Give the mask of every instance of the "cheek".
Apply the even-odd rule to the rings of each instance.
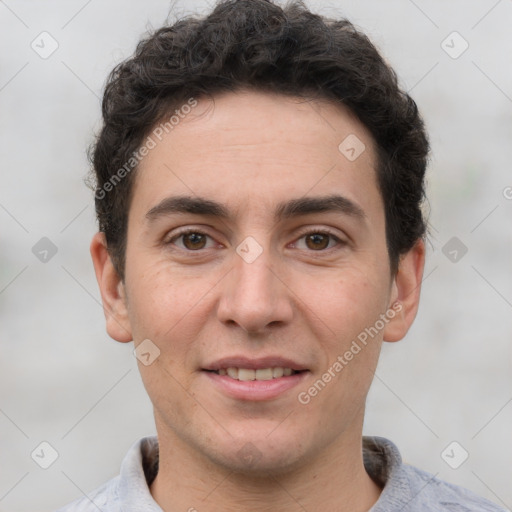
[[[166,261],[149,260],[140,262],[140,272],[134,264],[127,276],[128,308],[135,340],[150,338],[160,339],[171,333],[173,328],[191,311],[204,293],[204,284],[198,280],[190,279],[178,272],[173,271]]]
[[[166,265],[152,264],[152,269],[139,273],[133,272],[127,277],[129,302],[129,313],[133,336],[136,346],[145,339],[151,340],[159,349],[158,363],[160,367],[158,372],[153,372],[151,367],[139,366],[144,380],[150,379],[153,386],[155,378],[162,378],[169,384],[169,375],[165,378],[166,370],[174,376],[179,377],[182,384],[187,386],[197,362],[198,341],[206,323],[210,317],[209,311],[210,297],[209,293],[215,285],[215,281],[204,276],[190,276],[171,268],[167,261]],[[190,375],[186,374],[186,369],[190,369]],[[151,268],[148,261],[147,268]]]
[[[172,320],[174,316],[180,314],[176,309],[175,289],[173,285],[168,283],[164,283],[164,279],[159,279],[159,274],[153,275],[147,272],[147,274],[134,279],[130,283],[129,296],[129,313],[132,326],[132,330],[135,342],[142,339],[146,338],[158,340],[162,334],[172,326]]]
[[[195,415],[201,411],[197,401],[191,393],[187,391],[190,387],[190,382],[188,376],[179,371],[181,364],[174,368],[166,356],[163,354],[150,366],[144,366],[139,363],[139,367],[142,380],[147,393],[154,407],[155,416],[161,421],[167,423],[168,427],[172,429],[176,424],[183,424],[185,429],[192,422]]]
[[[318,370],[318,378],[327,384],[313,384],[317,389],[310,388],[311,396],[315,395],[315,406],[338,424],[348,421],[349,417],[356,414],[367,395],[379,357],[382,340],[382,330],[375,334],[371,329],[385,310],[386,298],[385,283],[379,283],[362,272],[354,270],[325,282],[323,287],[308,297],[310,323],[317,326],[316,336],[323,349],[322,365]]]
[[[296,281],[303,283],[297,290],[297,294],[306,304],[306,311],[310,310],[309,317],[327,333],[329,338],[336,340],[336,345],[343,345],[350,342],[364,329],[373,325],[387,306],[388,296],[387,284],[368,266],[363,269],[352,267],[333,272],[332,268],[324,277],[317,275],[307,279],[302,278]]]

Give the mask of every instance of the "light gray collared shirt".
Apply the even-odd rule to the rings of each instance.
[[[383,489],[379,499],[369,512],[507,512],[506,510],[464,488],[438,479],[431,474],[402,462],[401,454],[395,444],[382,437],[363,436],[363,455],[366,471]],[[150,493],[149,487],[157,472],[158,456],[158,442],[156,436],[142,438],[130,448],[122,463],[120,474],[88,495],[84,496],[61,508],[56,512],[136,512],[163,512]]]

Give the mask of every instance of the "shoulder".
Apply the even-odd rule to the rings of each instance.
[[[383,488],[379,499],[372,508],[370,512],[388,512],[392,510],[399,510],[403,512],[475,512],[509,512],[493,503],[460,486],[455,485],[440,479],[430,473],[403,462],[397,446],[389,440],[382,437],[372,436],[363,438],[363,451],[365,467],[369,475]]]
[[[56,512],[120,512],[128,507],[132,510],[161,511],[152,498],[148,485],[148,479],[154,474],[158,459],[158,441],[156,436],[149,436],[141,439],[133,444],[123,459],[119,475],[113,478],[90,493],[57,510]]]
[[[402,468],[404,476],[409,480],[411,488],[418,494],[411,496],[410,506],[411,510],[431,510],[451,512],[505,512],[505,509],[477,495],[471,491],[465,488],[440,479],[429,473],[413,466],[403,463]]]
[[[77,499],[65,506],[58,509],[56,512],[98,512],[99,509],[103,512],[118,512],[121,510],[117,492],[119,477],[119,475],[99,487],[87,495]]]

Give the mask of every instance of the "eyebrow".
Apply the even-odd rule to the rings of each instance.
[[[355,203],[342,195],[331,195],[316,197],[303,197],[279,203],[275,209],[274,220],[277,221],[305,215],[323,212],[338,212],[362,220],[366,217],[364,211]],[[184,196],[172,196],[164,199],[146,213],[146,218],[150,223],[161,217],[173,214],[191,214],[217,217],[226,220],[231,218],[228,208],[222,204],[215,201],[200,197]]]

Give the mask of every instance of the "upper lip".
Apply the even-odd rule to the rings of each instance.
[[[307,370],[308,368],[304,365],[290,359],[278,356],[270,356],[259,358],[250,358],[242,356],[235,357],[227,357],[219,359],[203,367],[203,370],[212,370],[216,371],[220,369],[226,369],[231,367],[249,369],[259,369],[280,367],[287,368],[297,371]]]

